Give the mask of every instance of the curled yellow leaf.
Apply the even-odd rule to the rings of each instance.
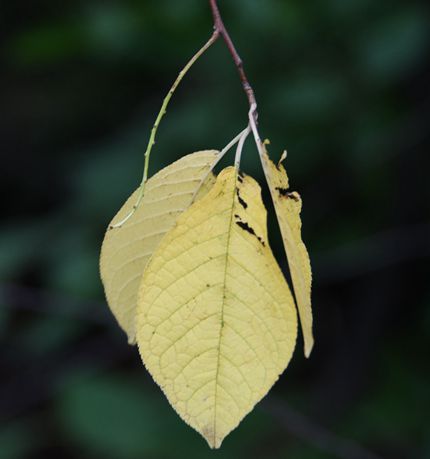
[[[301,221],[300,217],[302,202],[299,193],[289,191],[289,183],[287,174],[282,162],[285,158],[285,152],[276,166],[268,156],[266,147],[264,151],[261,157],[264,171],[274,205],[287,257],[301,324],[304,340],[304,350],[306,358],[310,355],[314,342],[312,327],[311,290],[312,275],[309,255],[301,237]]]
[[[195,197],[196,201],[207,192],[214,182],[214,176],[210,172],[218,157],[219,151],[209,150],[187,155],[158,172],[147,181],[143,201],[130,218],[120,228],[110,228],[129,214],[136,202],[138,189],[131,195],[109,225],[102,246],[100,261],[100,271],[108,303],[119,324],[127,334],[130,345],[135,342],[135,316],[137,291],[144,270],[153,252],[163,237],[174,225],[178,216],[191,205]]]
[[[203,435],[212,448],[218,448],[223,440],[266,394],[289,363],[295,346],[297,327],[296,311],[292,295],[268,244],[265,210],[259,185],[250,176],[238,176],[235,168],[229,167],[221,172],[215,184],[205,196],[180,215],[175,226],[163,239],[157,248],[145,271],[139,288],[137,314],[137,341],[143,362],[182,419]]]

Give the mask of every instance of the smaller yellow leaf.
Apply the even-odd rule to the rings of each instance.
[[[132,216],[120,227],[107,230],[102,246],[100,260],[100,272],[108,303],[119,324],[127,334],[130,345],[135,343],[135,314],[138,286],[145,268],[152,254],[166,233],[174,226],[179,215],[195,201],[204,196],[215,182],[215,177],[210,172],[219,157],[219,151],[209,150],[187,155],[161,170],[147,181],[143,200]],[[110,228],[129,214],[136,202],[139,190],[136,190],[128,199],[109,225]]]
[[[284,152],[277,166],[271,161],[264,145],[264,153],[261,158],[264,171],[274,205],[281,232],[288,261],[304,339],[305,356],[309,358],[314,342],[312,329],[311,288],[312,276],[309,255],[301,237],[301,221],[300,217],[302,202],[299,193],[289,191],[289,183],[287,173],[281,162],[286,158],[286,152]]]

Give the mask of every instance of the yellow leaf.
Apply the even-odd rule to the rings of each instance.
[[[179,215],[190,206],[196,193],[197,200],[207,192],[215,180],[213,174],[208,175],[218,157],[218,151],[210,150],[195,153],[185,156],[160,171],[147,181],[143,201],[132,216],[120,227],[107,230],[102,247],[100,261],[100,271],[108,303],[119,324],[127,334],[130,345],[135,342],[135,315],[137,291],[144,270],[153,252],[163,237],[174,225]],[[111,222],[109,228],[130,212],[137,199],[138,189],[129,198]],[[198,189],[207,176],[204,186]]]
[[[261,187],[250,177],[237,176],[235,168],[229,167],[221,172],[209,193],[180,216],[176,225],[163,239],[146,269],[139,288],[137,316],[137,341],[143,361],[156,382],[160,385],[173,407],[184,420],[204,436],[211,447],[218,448],[223,440],[266,394],[290,361],[295,345],[297,330],[296,311],[292,295],[268,244],[265,209],[261,199]]]
[[[281,232],[286,253],[298,308],[304,339],[305,356],[309,358],[314,342],[312,327],[311,290],[312,275],[309,256],[306,248],[301,238],[301,223],[300,214],[302,206],[302,202],[298,192],[289,192],[289,182],[285,169],[281,163],[286,155],[282,155],[280,162],[276,166],[269,158],[265,148],[261,160],[274,205]]]

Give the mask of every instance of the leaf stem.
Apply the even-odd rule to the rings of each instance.
[[[252,104],[249,111],[248,116],[249,120],[249,124],[253,134],[260,157],[262,157],[264,153],[264,146],[261,140],[261,138],[259,134],[255,117],[257,106],[256,104]]]
[[[144,156],[144,170],[142,179],[139,187],[139,191],[137,199],[131,211],[119,222],[109,227],[109,229],[119,228],[120,227],[129,220],[129,219],[135,212],[141,203],[144,195],[145,186],[148,176],[150,155],[155,142],[157,130],[163,117],[166,113],[168,105],[175,91],[182,80],[192,66],[210,47],[219,37],[220,33],[216,30],[214,30],[213,34],[207,42],[197,52],[188,62],[181,71],[164,99],[160,110],[152,128],[150,136]]]
[[[237,168],[243,146],[250,129],[253,133],[258,150],[261,158],[264,150],[257,128],[258,120],[257,104],[254,92],[245,72],[243,62],[237,51],[235,46],[223,21],[218,7],[217,0],[209,0],[209,2],[214,21],[214,30],[212,35],[202,48],[192,57],[179,74],[169,91],[163,102],[162,106],[153,126],[144,156],[144,170],[136,202],[130,212],[119,222],[109,227],[109,229],[119,228],[133,215],[141,203],[144,196],[145,186],[148,176],[150,154],[155,143],[156,134],[160,123],[166,112],[169,103],[176,89],[186,74],[193,65],[221,35],[230,53],[237,68],[242,85],[247,96],[250,108],[249,113],[249,117],[250,123],[248,127],[233,144],[239,142],[235,163]]]
[[[240,141],[242,137],[249,129],[248,127],[242,131],[223,148],[219,153],[217,158],[207,173],[201,181],[198,187],[195,191],[191,201],[193,203],[198,193],[210,174],[212,173],[214,169],[217,165],[222,159],[228,151]]]
[[[239,173],[241,157],[244,145],[245,142],[247,138],[251,131],[251,129],[249,125],[248,126],[241,134],[236,151],[235,160],[235,167],[237,171]]]
[[[231,141],[224,147],[220,153],[220,157],[223,157],[232,147],[238,143],[242,136],[248,129],[248,127],[242,131]]]

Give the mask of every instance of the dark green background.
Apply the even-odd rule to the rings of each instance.
[[[429,389],[430,298],[429,281],[429,195],[430,43],[429,10],[424,1],[376,0],[220,0],[220,7],[244,61],[259,102],[261,134],[272,140],[271,153],[276,157],[287,147],[290,182],[303,196],[303,233],[312,259],[316,346],[309,361],[303,358],[301,337],[289,368],[262,404],[226,439],[220,452],[210,451],[204,441],[178,418],[141,364],[136,348],[131,348],[106,307],[98,272],[98,254],[106,225],[140,180],[145,143],[161,101],[183,64],[210,37],[212,20],[206,0],[110,1],[43,1],[2,1],[0,8],[0,126],[2,221],[0,232],[0,459],[42,458],[117,459],[152,458],[372,458],[372,453],[388,459],[430,458]],[[247,103],[226,48],[219,42],[194,67],[174,97],[153,152],[150,173],[189,152],[209,148],[221,148],[246,125]],[[248,141],[243,158],[243,170],[263,182],[255,147]],[[277,227],[270,213],[271,244],[282,267],[286,267]]]

